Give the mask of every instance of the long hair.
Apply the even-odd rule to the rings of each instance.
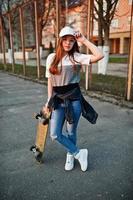
[[[56,53],[53,61],[51,64],[50,68],[49,69],[50,73],[54,75],[58,75],[61,73],[62,65],[62,61],[61,64],[61,68],[59,71],[58,66],[59,62],[61,61],[64,55],[64,50],[62,44],[63,39],[61,38],[59,38],[58,44],[56,49]],[[74,58],[74,52],[79,52],[79,49],[77,41],[76,40],[72,48],[68,53],[70,59],[73,64],[74,71],[75,69],[76,71],[75,62],[78,63]]]

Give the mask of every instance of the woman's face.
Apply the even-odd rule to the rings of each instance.
[[[62,39],[62,45],[65,52],[69,52],[73,47],[74,44],[76,40],[75,40],[74,36],[68,35],[66,37],[65,35]]]

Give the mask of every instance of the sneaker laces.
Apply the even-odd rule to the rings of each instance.
[[[73,161],[73,155],[69,155],[69,153],[67,156],[66,163],[72,163]]]

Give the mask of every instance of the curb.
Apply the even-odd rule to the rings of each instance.
[[[97,99],[101,101],[106,102],[113,103],[111,104],[117,105],[121,107],[132,109],[133,109],[133,102],[124,100],[124,99],[118,96],[115,96],[110,94],[97,92],[96,90],[96,92],[92,91],[88,91],[86,92],[89,97]]]
[[[116,96],[109,94],[101,92],[95,91],[86,91],[83,87],[82,90],[83,93],[91,98],[94,98],[104,102],[113,103],[111,104],[117,105],[121,107],[132,109],[133,109],[133,102],[124,100],[122,97]],[[45,85],[47,85],[47,81],[43,80],[35,79],[21,75],[16,74],[9,72],[5,72],[4,70],[4,73],[8,73],[10,75],[15,76],[19,78],[23,78],[22,79],[34,82]]]

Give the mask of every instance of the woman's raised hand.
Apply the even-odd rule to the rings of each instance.
[[[84,35],[82,35],[79,31],[75,31],[75,35],[74,33],[75,37],[75,40],[76,38],[77,42],[79,42],[83,43],[85,40],[86,39]]]

